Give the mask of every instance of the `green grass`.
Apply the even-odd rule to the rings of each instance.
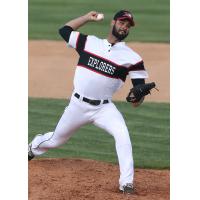
[[[68,21],[79,16],[83,15],[92,10],[94,10],[105,13],[105,20],[101,22],[97,23],[91,23],[84,26],[80,31],[89,34],[97,35],[98,37],[105,38],[109,30],[110,21],[112,20],[114,13],[121,9],[127,9],[133,12],[135,17],[136,23],[136,28],[132,31],[126,41],[156,42],[169,42],[169,18],[170,0],[114,0],[100,0],[98,1],[90,0],[31,0],[29,2],[29,39],[45,39],[56,40],[61,39],[58,33],[58,29],[62,26]]]
[[[170,164],[169,151],[170,151],[169,138],[170,137],[169,130],[169,104],[165,103],[146,103],[134,110],[129,103],[123,102],[115,102],[117,107],[122,113],[126,121],[129,131],[133,146],[133,152],[136,167],[145,168],[158,168],[160,169],[169,168]],[[92,125],[86,125],[77,131],[76,134],[71,137],[67,144],[65,144],[57,149],[53,149],[42,155],[41,157],[73,157],[86,158],[105,161],[115,163],[117,163],[116,151],[115,150],[114,139],[104,131]],[[53,131],[58,121],[62,114],[65,107],[69,102],[65,100],[51,99],[43,99],[29,98],[29,143],[36,134]]]

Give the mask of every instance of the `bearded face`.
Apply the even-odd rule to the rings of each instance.
[[[129,30],[130,26],[128,22],[126,25],[126,22],[122,21],[116,21],[114,25],[113,26],[112,30],[112,34],[120,41],[125,39],[128,35],[129,34]]]

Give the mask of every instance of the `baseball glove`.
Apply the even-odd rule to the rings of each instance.
[[[127,102],[131,102],[134,103],[138,102],[147,95],[150,94],[151,89],[155,88],[157,91],[158,89],[156,87],[156,84],[153,82],[149,83],[143,84],[138,85],[137,84],[134,88],[130,89],[130,91],[127,97],[126,98]]]

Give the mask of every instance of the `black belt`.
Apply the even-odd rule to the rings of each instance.
[[[85,97],[83,97],[82,101],[83,99],[83,101],[88,103],[92,105],[100,105],[101,101],[101,100],[92,100]],[[75,93],[74,96],[79,99],[80,97],[81,96],[77,93]],[[107,100],[103,100],[104,101],[101,103],[105,104],[110,102]]]

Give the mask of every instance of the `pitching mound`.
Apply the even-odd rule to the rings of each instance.
[[[157,170],[135,169],[135,176],[136,194],[129,196],[125,196],[118,191],[118,182],[119,170],[117,165],[97,161],[81,159],[40,159],[29,162],[29,200],[95,200],[119,200],[123,199],[152,200],[169,200],[169,170]]]

